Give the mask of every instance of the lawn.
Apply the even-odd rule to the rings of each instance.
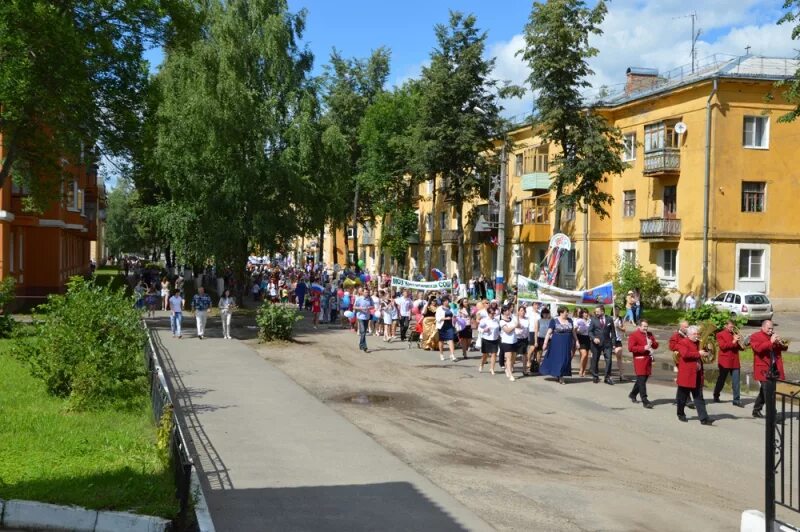
[[[131,292],[130,288],[125,281],[124,276],[119,274],[119,270],[113,266],[106,266],[104,267],[98,267],[95,271],[95,277],[97,284],[104,286],[109,286],[112,288],[117,289],[122,287],[126,287],[127,291]]]
[[[682,309],[664,308],[645,309],[642,317],[646,319],[650,325],[657,325],[657,326],[677,324],[684,313]],[[591,314],[594,312],[594,304],[583,305],[567,304],[567,306],[572,312],[576,307],[587,308]],[[609,316],[612,312],[612,308],[609,304],[606,308],[606,312]]]
[[[0,371],[4,377],[0,391],[0,498],[31,500],[108,510],[127,511],[172,519],[177,515],[178,509],[171,472],[159,459],[155,445],[156,431],[147,399],[137,411],[123,412],[112,410],[89,412],[70,412],[65,409],[65,401],[47,394],[42,383],[30,376],[25,366],[8,354],[11,340],[0,340]]]

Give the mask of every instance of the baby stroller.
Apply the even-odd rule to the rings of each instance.
[[[413,329],[409,331],[408,340],[408,344],[407,348],[409,349],[412,347],[412,343],[416,343],[417,348],[421,350],[421,339],[423,330],[422,319],[422,315],[418,313],[414,316],[415,322]]]

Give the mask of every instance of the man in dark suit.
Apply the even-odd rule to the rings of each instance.
[[[615,332],[613,320],[605,315],[605,310],[603,305],[598,305],[595,309],[595,316],[591,319],[588,332],[590,337],[592,354],[591,369],[594,383],[599,383],[598,367],[600,354],[602,353],[605,359],[605,372],[604,381],[606,384],[613,385],[611,377],[613,344],[615,339]]]

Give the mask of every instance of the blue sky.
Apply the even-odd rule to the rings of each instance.
[[[418,76],[435,44],[433,26],[437,23],[447,23],[449,9],[475,14],[480,28],[488,32],[487,57],[497,57],[496,78],[523,85],[529,70],[514,54],[524,43],[521,35],[533,3],[527,0],[508,0],[497,2],[483,0],[423,1],[385,2],[370,0],[288,0],[292,11],[307,9],[307,24],[303,39],[315,56],[314,73],[321,73],[334,45],[346,57],[365,57],[377,47],[386,46],[391,50],[392,58],[389,85],[396,85],[409,78]],[[692,4],[681,0],[612,0],[608,5],[608,14],[603,24],[604,35],[591,39],[600,52],[590,63],[596,73],[590,80],[596,89],[603,85],[613,88],[624,82],[626,67],[633,66],[658,68],[661,72],[690,63],[691,21],[688,15],[694,10],[701,33],[698,45],[698,58],[719,54],[743,55],[748,44],[752,54],[793,58],[800,42],[791,40],[789,25],[777,26],[783,0],[706,0]],[[533,104],[530,96],[522,100],[504,102],[507,117],[527,113]],[[161,60],[160,50],[154,50],[147,54],[154,68]]]

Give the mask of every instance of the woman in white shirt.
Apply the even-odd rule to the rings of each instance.
[[[482,355],[479,370],[481,373],[488,357],[491,356],[491,372],[494,376],[494,371],[499,342],[499,334],[500,324],[496,314],[496,307],[490,306],[485,309],[486,313],[486,317],[484,317],[480,320],[478,328],[481,338],[481,347]]]
[[[516,342],[516,329],[519,325],[510,305],[502,306],[500,322],[500,345],[501,361],[504,359],[505,372],[510,381],[514,381],[513,370],[514,361],[517,349]]]
[[[449,297],[445,294],[441,299],[441,304],[437,309],[435,314],[436,326],[439,336],[439,342],[440,360],[444,362],[445,358],[443,351],[444,344],[447,344],[450,352],[450,357],[451,361],[456,361],[454,350],[454,342],[456,335],[454,323],[454,315],[450,307]]]
[[[235,308],[235,300],[231,295],[229,289],[225,289],[218,303],[219,307],[222,324],[223,338],[226,339],[231,339],[230,330],[231,332],[231,320],[232,314]]]
[[[528,376],[530,364],[530,352],[528,348],[529,338],[529,320],[527,317],[527,311],[525,307],[519,307],[517,310],[517,327],[515,330],[517,348],[515,353],[522,355],[523,359],[523,374]],[[513,375],[514,363],[516,357],[512,357],[511,372]],[[508,359],[506,363],[508,368]]]

